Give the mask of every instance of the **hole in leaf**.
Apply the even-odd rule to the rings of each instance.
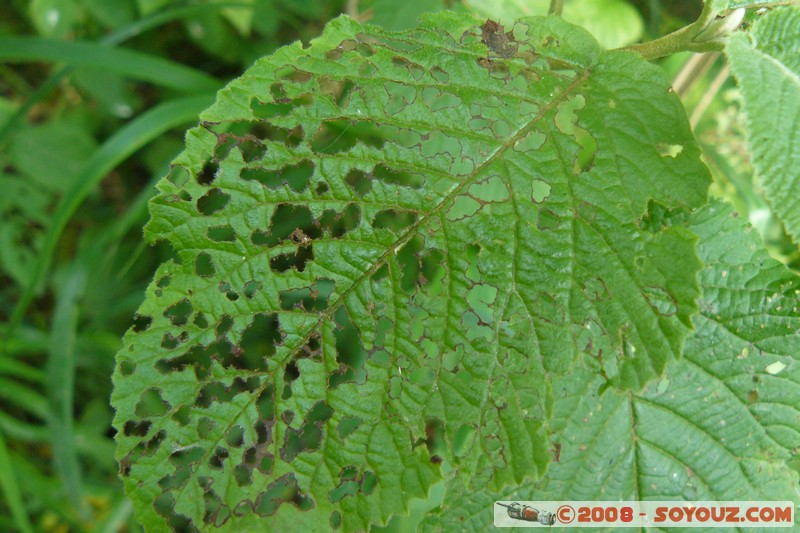
[[[327,183],[323,182],[319,182],[316,187],[314,193],[319,196],[324,194],[329,191],[329,187]]]
[[[209,466],[214,469],[222,469],[224,466],[224,461],[229,457],[229,453],[228,449],[220,446],[217,446],[214,453],[209,460]]]
[[[434,294],[441,289],[441,283],[445,274],[444,263],[445,265],[445,254],[440,250],[436,249],[432,249],[423,255],[421,262],[421,274],[418,279],[418,283],[421,287],[425,287],[429,294]]]
[[[333,409],[324,402],[323,401],[319,401],[311,408],[306,416],[305,423],[323,424],[329,420],[333,414]]]
[[[283,310],[290,310],[295,308],[312,312],[322,312],[328,307],[328,299],[335,287],[335,282],[331,280],[320,279],[311,286],[297,289],[292,289],[280,291],[279,295],[280,305]]]
[[[210,486],[212,482],[210,478],[205,478],[209,480],[205,483],[204,492],[204,502],[205,506],[203,520],[204,524],[213,526],[219,528],[231,517],[231,510],[224,504],[219,496],[212,490]]]
[[[414,224],[418,218],[416,213],[409,211],[402,211],[391,209],[381,211],[375,215],[371,225],[377,229],[390,229],[397,232]]]
[[[191,408],[188,406],[182,406],[173,413],[172,418],[178,422],[182,426],[187,426],[191,420]]]
[[[235,241],[236,235],[235,230],[229,225],[223,225],[221,226],[213,226],[208,228],[207,233],[209,239],[216,242],[231,242]]]
[[[246,299],[251,299],[254,297],[256,293],[262,289],[263,285],[261,281],[251,280],[246,282],[243,288],[243,293]]]
[[[677,144],[670,144],[660,143],[656,145],[656,149],[660,156],[674,158],[678,156],[684,149],[683,145]]]
[[[397,253],[397,260],[401,267],[402,271],[401,286],[404,291],[410,293],[414,291],[420,276],[420,263],[418,255],[421,250],[423,245],[423,239],[418,235],[411,238]]]
[[[273,272],[278,273],[286,272],[290,269],[294,269],[299,272],[303,272],[308,261],[314,258],[312,245],[299,247],[295,253],[281,254],[270,259],[270,267]]]
[[[207,252],[202,252],[195,258],[195,272],[198,276],[203,277],[212,277],[215,273],[215,268],[212,257]]]
[[[276,208],[272,216],[269,235],[263,244],[271,247],[280,243],[285,240],[292,238],[292,240],[301,244],[307,239],[312,239],[320,237],[321,233],[319,229],[314,223],[311,211],[307,206],[298,206],[287,204],[280,204]]]
[[[252,468],[242,465],[237,465],[234,469],[234,478],[238,486],[241,487],[250,485],[252,482]]]
[[[393,169],[382,163],[375,166],[370,175],[375,179],[377,179],[387,184],[403,186],[418,189],[424,184],[425,180],[421,174],[408,172],[403,170]]]
[[[167,308],[163,313],[165,317],[169,319],[173,326],[182,326],[186,324],[193,310],[191,303],[188,299],[183,299]]]
[[[251,377],[246,380],[240,377],[236,377],[229,387],[220,382],[212,382],[203,386],[195,402],[195,405],[202,408],[206,408],[210,407],[212,403],[217,402],[223,404],[231,402],[234,397],[244,392],[254,392],[259,387],[259,379],[256,377]]]
[[[337,360],[340,368],[329,376],[329,387],[334,390],[340,384],[346,382],[363,383],[366,378],[366,371],[364,367],[367,354],[362,345],[360,334],[353,323],[345,307],[341,306],[337,309],[334,315],[336,326],[334,331],[336,342]]]
[[[363,422],[363,420],[356,416],[347,416],[342,418],[337,427],[340,437],[344,439],[345,438],[350,435],[358,429]]]
[[[269,485],[264,492],[259,495],[255,503],[255,512],[261,516],[271,516],[276,512],[281,504],[288,502],[293,504],[301,510],[307,510],[313,507],[313,501],[299,490],[296,479],[293,474],[286,474]]]
[[[169,172],[166,179],[178,187],[182,187],[184,185],[188,182],[190,178],[190,174],[188,170],[184,167],[180,166],[171,166]]]
[[[135,362],[128,360],[124,360],[120,362],[120,370],[123,376],[128,376],[132,375],[135,371],[137,366]]]
[[[372,182],[371,180],[372,176],[358,169],[352,169],[345,178],[345,182],[351,187],[356,194],[363,196],[370,192],[372,186]]]
[[[346,233],[356,228],[360,222],[361,216],[361,209],[358,204],[352,203],[347,205],[342,213],[338,213],[332,209],[325,210],[319,220],[319,227],[333,238],[340,238]]]
[[[143,418],[150,417],[157,417],[162,416],[170,410],[171,406],[163,399],[159,390],[154,388],[150,388],[143,392],[135,409],[136,415]]]
[[[353,480],[343,481],[336,489],[329,492],[328,496],[330,503],[338,503],[346,497],[355,495],[358,492],[359,486],[357,482]]]
[[[207,161],[203,166],[201,170],[197,175],[195,180],[201,185],[208,185],[212,183],[216,177],[219,170],[219,164],[215,161]]]
[[[205,329],[209,325],[204,313],[198,311],[195,315],[193,322],[198,328]]]
[[[128,436],[145,437],[149,431],[151,426],[151,422],[146,420],[142,420],[137,422],[133,421],[126,421],[123,427],[123,431],[124,435]]]
[[[175,501],[171,491],[160,493],[154,503],[154,507],[159,514],[167,519],[168,524],[173,531],[177,531],[189,533],[197,533],[199,530],[192,524],[191,520],[175,511]]]
[[[532,200],[536,203],[541,203],[550,196],[551,190],[551,186],[547,183],[541,180],[533,180],[532,185],[531,196]]]
[[[200,213],[204,215],[209,216],[223,209],[230,202],[230,195],[223,192],[218,188],[213,188],[197,200],[197,208]]]
[[[378,478],[373,472],[369,471],[365,471],[361,479],[361,485],[360,489],[363,494],[368,496],[372,493],[374,489],[377,484]]]
[[[573,165],[573,173],[578,174],[588,169],[592,166],[597,149],[597,143],[595,138],[586,130],[578,125],[579,120],[576,112],[585,107],[585,98],[581,95],[576,95],[569,99],[561,102],[558,106],[555,121],[556,127],[563,133],[573,137],[579,146]]]
[[[145,331],[151,326],[152,322],[152,317],[145,315],[141,315],[137,313],[134,316],[133,323],[132,327],[134,332],[140,332]]]
[[[193,446],[181,449],[174,452],[170,455],[169,460],[175,467],[180,468],[188,467],[201,460],[205,453],[204,449],[200,446]]]
[[[257,181],[273,190],[287,184],[296,192],[302,192],[307,186],[314,172],[314,165],[312,161],[308,160],[304,160],[294,165],[284,167],[279,170],[270,170],[262,168],[247,168],[242,170],[241,175],[242,179],[252,181]]]
[[[266,370],[265,359],[275,354],[277,344],[281,341],[281,334],[279,320],[276,313],[267,314],[263,313],[258,313],[244,330],[239,341],[240,359],[242,359],[239,368],[247,368],[255,370]]]
[[[230,329],[234,323],[234,319],[230,315],[224,314],[217,323],[215,332],[217,337],[221,337],[225,335]]]
[[[233,425],[226,433],[225,440],[228,445],[237,448],[242,446],[244,442],[244,427],[240,425]]]

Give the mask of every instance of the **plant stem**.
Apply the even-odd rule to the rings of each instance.
[[[562,15],[564,0],[551,0],[549,9],[548,14],[552,15],[561,16]]]
[[[676,31],[652,41],[633,45],[623,48],[639,53],[643,58],[650,60],[683,51],[704,52],[723,50],[725,39],[732,28],[721,28],[724,18],[717,20],[720,11],[712,8],[713,2],[706,2],[700,15],[695,22]],[[709,27],[715,30],[709,35]]]
[[[345,6],[345,14],[354,19],[359,20],[359,0],[347,0]]]
[[[724,49],[724,44],[722,41],[714,40],[702,42],[696,42],[692,40],[697,31],[694,25],[690,25],[655,40],[629,46],[623,49],[634,51],[640,54],[645,59],[650,60],[666,56],[675,53],[686,51],[701,52],[717,51]]]
[[[676,93],[682,98],[687,94],[699,79],[703,77],[713,64],[719,55],[718,51],[710,53],[693,54],[674,78],[672,85]]]
[[[700,101],[692,112],[690,119],[690,125],[692,130],[694,130],[705,112],[722,87],[723,85],[730,75],[730,66],[726,63],[714,79]]]

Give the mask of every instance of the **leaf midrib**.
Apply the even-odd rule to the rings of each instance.
[[[557,96],[541,107],[536,115],[523,125],[478,166],[456,187],[426,214],[413,224],[385,250],[362,275],[357,278],[321,313],[319,319],[297,343],[295,347],[289,349],[282,359],[276,363],[274,375],[305,346],[313,334],[326,320],[330,320],[333,314],[349,295],[365,280],[373,275],[394,250],[406,243],[416,234],[416,230],[437,214],[476,179],[486,167],[499,158],[518,141],[533,130],[545,114],[567,99],[588,79],[594,65],[594,60]],[[251,393],[251,398],[228,424],[226,430],[233,426],[242,415],[249,408],[272,381],[266,378],[263,384]],[[213,442],[199,461],[205,461],[223,438],[225,431],[220,431],[220,437]],[[188,483],[181,487],[175,498],[176,504],[181,499]],[[198,387],[207,382],[198,382]],[[278,444],[277,439],[273,439],[276,447]]]

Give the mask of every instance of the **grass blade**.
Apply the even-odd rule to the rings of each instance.
[[[33,533],[33,529],[17,483],[14,467],[9,455],[8,451],[2,431],[0,429],[0,483],[6,498],[7,505],[9,506],[17,528],[24,533]]]
[[[126,497],[122,497],[113,506],[106,517],[101,522],[97,524],[96,529],[97,533],[116,533],[122,530],[125,523],[133,513],[133,507],[131,502]]]
[[[69,220],[84,200],[105,176],[109,172],[133,153],[165,132],[173,128],[196,120],[200,112],[211,104],[214,97],[213,93],[187,97],[160,104],[139,116],[117,132],[95,153],[81,173],[72,188],[66,192],[60,201],[43,241],[39,257],[33,268],[33,273],[30,284],[23,291],[15,307],[5,333],[5,344],[13,337],[13,333],[40,287],[49,269],[58,241]]]
[[[41,383],[44,379],[44,374],[39,370],[15,359],[7,358],[0,358],[0,374],[14,377],[38,383]]]
[[[82,66],[106,70],[130,78],[146,81],[183,92],[194,93],[213,91],[221,88],[223,82],[200,71],[159,57],[128,49],[116,48],[89,42],[70,42],[50,39],[27,37],[0,37],[0,61],[15,62],[40,61],[51,61],[76,66]]]
[[[86,521],[90,518],[88,511],[82,501],[82,492],[81,472],[76,450],[73,417],[74,386],[76,369],[75,350],[79,313],[78,302],[84,292],[86,275],[80,265],[73,263],[59,289],[53,320],[47,369],[48,397],[50,409],[49,423],[50,427],[50,440],[53,452],[53,464],[76,510]]]
[[[184,18],[207,11],[213,11],[231,7],[252,8],[253,5],[237,2],[177,7],[154,13],[121,28],[100,39],[99,43],[103,45],[115,46],[142,33],[177,19]],[[14,126],[21,118],[25,117],[30,109],[47,95],[53,88],[57,87],[60,80],[72,72],[73,68],[69,66],[63,66],[56,71],[30,95],[0,127],[0,146]]]
[[[36,391],[28,387],[13,380],[10,380],[0,376],[0,398],[42,421],[47,421],[49,414],[46,398]]]

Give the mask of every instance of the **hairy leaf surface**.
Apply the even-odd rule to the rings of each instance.
[[[529,18],[508,29],[450,13],[428,18],[414,31],[393,34],[340,17],[307,47],[291,45],[262,60],[226,88],[187,137],[187,146],[152,202],[147,238],[171,242],[178,257],[160,268],[119,355],[113,400],[123,478],[144,526],[244,529],[269,525],[277,530],[329,527],[358,531],[404,511],[410,498],[424,497],[446,459],[466,486],[501,487],[542,473],[550,457],[544,432],[549,410],[549,388],[542,376],[563,374],[586,352],[603,351],[602,379],[615,389],[638,389],[680,355],[697,298],[695,236],[679,225],[647,229],[650,209],[700,206],[709,181],[680,104],[659,69],[626,52],[602,52],[589,34],[556,18]],[[584,392],[591,375],[574,390]]]
[[[706,266],[700,274],[701,297],[694,332],[687,340],[684,358],[669,365],[662,379],[652,382],[641,393],[609,391],[599,394],[603,381],[592,377],[597,362],[588,358],[569,375],[555,378],[551,446],[559,449],[559,462],[551,464],[544,480],[507,489],[504,493],[470,493],[456,483],[445,497],[450,502],[465,502],[426,520],[426,529],[449,531],[458,524],[466,530],[481,530],[494,520],[490,502],[503,499],[536,500],[676,500],[680,501],[769,500],[797,500],[798,474],[791,466],[800,438],[800,279],[764,252],[762,243],[742,221],[731,216],[731,207],[714,201],[687,219],[688,227],[699,235],[698,253]],[[585,379],[594,381],[580,390],[574,384]]]
[[[742,92],[749,143],[754,165],[768,201],[785,226],[787,232],[796,242],[800,242],[800,141],[797,136],[800,129],[800,6],[787,6],[770,12],[756,22],[750,32],[733,34],[728,42],[727,53]]]

